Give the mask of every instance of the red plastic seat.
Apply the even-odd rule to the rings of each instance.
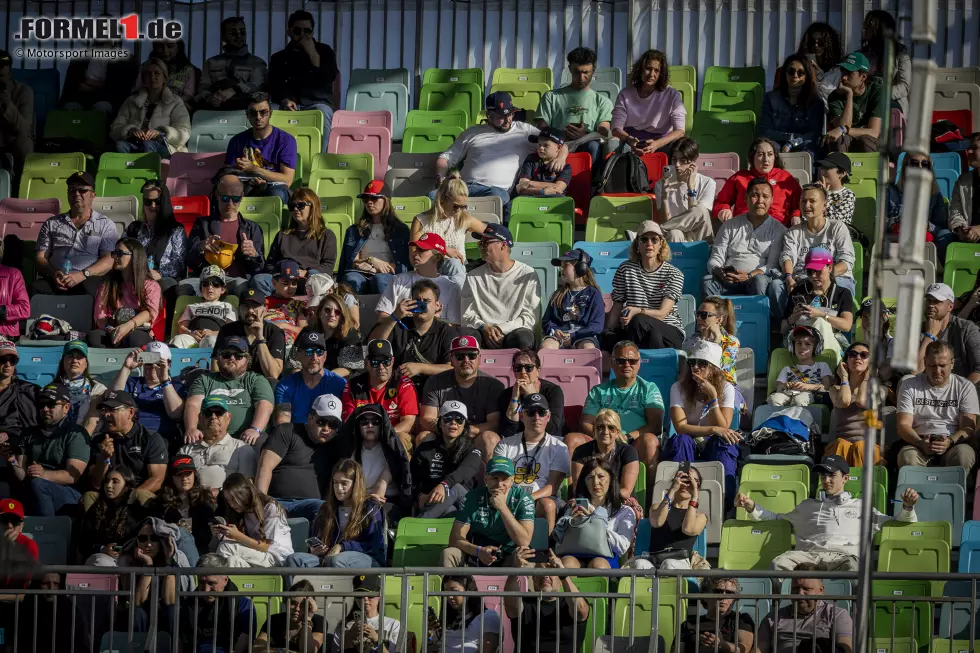
[[[182,224],[189,236],[192,227],[197,218],[205,216],[210,213],[210,204],[207,196],[191,196],[189,197],[172,197],[171,200],[175,216],[178,222]]]
[[[586,152],[575,152],[568,155],[566,159],[572,170],[572,180],[565,193],[574,199],[576,210],[576,224],[580,226],[584,225],[588,214],[588,209],[592,193],[592,163],[591,156]]]
[[[641,159],[646,166],[648,179],[652,188],[663,176],[663,170],[670,163],[665,153],[659,152],[654,152],[642,156]]]
[[[946,120],[951,122],[957,126],[965,139],[973,130],[973,120],[972,111],[968,109],[963,109],[959,110],[941,110],[933,111],[932,118],[932,125],[942,120]]]

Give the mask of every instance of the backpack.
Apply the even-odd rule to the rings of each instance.
[[[609,154],[605,160],[600,176],[593,181],[593,194],[636,193],[650,193],[651,189],[646,166],[642,159],[625,143],[621,143],[615,152]]]

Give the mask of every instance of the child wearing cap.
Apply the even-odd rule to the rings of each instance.
[[[837,220],[849,225],[852,221],[856,200],[854,192],[843,185],[850,182],[851,163],[847,155],[841,152],[831,152],[823,159],[817,162],[818,178],[815,183],[823,187],[827,194],[826,217],[830,220]]]
[[[396,326],[389,318],[399,310],[400,304],[411,299],[411,292],[413,285],[424,279],[432,282],[439,288],[438,299],[442,309],[439,317],[451,324],[459,324],[461,319],[460,312],[460,297],[462,285],[465,280],[465,274],[453,279],[440,273],[447,255],[445,241],[439,235],[432,233],[424,233],[410,243],[410,258],[414,269],[395,275],[377,303],[376,309],[380,324]]]
[[[776,383],[776,390],[768,399],[769,405],[778,407],[787,406],[806,406],[817,403],[827,403],[829,390],[833,380],[829,366],[826,362],[814,360],[822,349],[820,333],[811,327],[805,326],[798,326],[792,331],[789,351],[796,360],[795,364],[786,365],[780,370]]]
[[[278,272],[273,278],[274,294],[266,299],[267,312],[264,320],[279,327],[285,335],[287,345],[292,345],[298,335],[308,324],[306,299],[295,297],[300,279],[298,264],[294,261],[286,261],[280,263]]]
[[[538,135],[528,137],[529,142],[538,144],[536,152],[530,154],[523,160],[514,194],[520,195],[552,197],[563,196],[571,182],[572,174],[571,166],[566,163],[558,170],[556,162],[565,143],[564,136],[560,130],[545,126]]]
[[[547,349],[560,348],[578,348],[591,349],[599,346],[598,338],[604,328],[605,310],[602,295],[591,268],[592,257],[582,250],[574,249],[553,260],[552,265],[560,268],[560,286],[550,298],[542,322],[542,331],[545,335],[540,347]]]
[[[173,336],[170,344],[175,347],[184,349],[197,347],[212,348],[216,340],[220,326],[237,320],[237,314],[231,303],[222,300],[226,290],[225,275],[222,269],[216,265],[206,265],[200,275],[202,301],[189,303],[178,320],[178,334]]]

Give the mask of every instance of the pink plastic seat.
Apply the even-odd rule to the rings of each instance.
[[[0,203],[0,214],[43,214],[49,216],[55,214],[60,213],[60,203],[57,198],[45,199],[35,199],[5,198]]]
[[[705,170],[717,169],[740,170],[740,165],[739,154],[731,152],[727,153],[701,154],[698,159],[698,170],[704,174],[710,174]]]
[[[713,179],[719,189],[723,186],[726,181],[735,174],[735,169],[717,168],[698,168],[698,169],[700,173]]]
[[[357,126],[337,127],[332,125],[329,135],[328,146],[328,152],[338,154],[371,153],[374,158],[374,179],[383,179],[388,167],[388,160],[390,156],[392,147],[392,140],[391,131],[385,127],[375,126]]]
[[[564,394],[565,404],[565,420],[570,430],[577,430],[586,398],[591,388],[600,383],[600,373],[593,367],[584,367],[563,366],[549,368],[541,367],[540,378],[550,381],[560,386]]]
[[[358,127],[373,126],[386,128],[393,134],[393,120],[391,112],[387,111],[356,111],[338,110],[333,115],[331,122],[331,129],[339,127]]]
[[[209,195],[212,185],[212,178],[224,164],[225,154],[221,152],[215,153],[174,153],[170,161],[169,173],[167,184],[172,196],[184,196]]]
[[[597,349],[541,349],[538,353],[543,369],[557,370],[568,366],[581,367],[594,367],[601,379],[602,375],[602,350]]]
[[[512,357],[520,350],[513,348],[508,349],[481,350],[480,355],[480,368],[482,369],[488,365],[503,365],[510,367],[512,363]]]
[[[8,235],[15,236],[24,241],[36,241],[43,222],[53,214],[21,213],[16,214],[4,214],[0,220],[0,239]]]
[[[503,604],[503,599],[497,594],[503,591],[507,578],[500,576],[474,576],[473,578],[478,590],[486,596],[483,600],[484,609],[496,611],[500,617],[503,629],[501,641],[504,653],[513,653],[516,647],[511,627],[511,621],[506,615]],[[518,591],[527,592],[527,577],[518,577]]]
[[[104,574],[70,573],[66,575],[65,583],[66,587],[90,590],[97,590],[114,591],[118,589],[118,577],[114,575]]]
[[[499,380],[504,384],[505,388],[513,386],[516,380],[508,357],[507,363],[500,363],[489,365],[485,365],[481,364],[480,371]]]

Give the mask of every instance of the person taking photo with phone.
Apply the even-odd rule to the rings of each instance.
[[[672,165],[667,168],[664,175],[654,186],[661,227],[668,242],[695,242],[714,238],[710,212],[715,199],[716,185],[715,180],[698,172],[699,145],[694,139],[685,136],[675,142],[671,155]]]
[[[152,341],[140,348],[132,350],[127,356],[110,387],[110,391],[126,391],[132,395],[139,410],[138,421],[141,425],[160,434],[167,443],[170,451],[176,450],[184,442],[180,427],[186,391],[182,378],[173,379],[170,375],[172,356],[170,348],[164,342]],[[141,375],[133,377],[132,372],[141,368]]]

